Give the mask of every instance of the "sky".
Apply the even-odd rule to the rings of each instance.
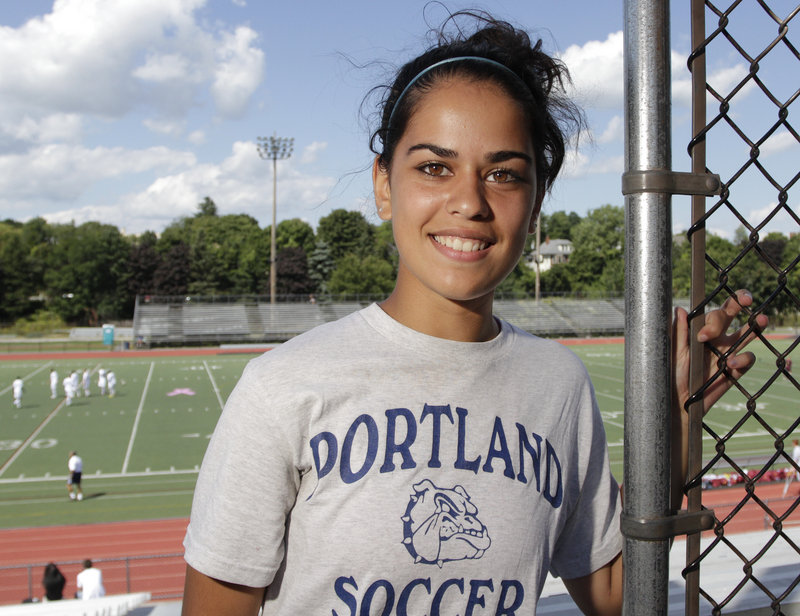
[[[368,143],[374,118],[374,99],[365,98],[373,87],[387,82],[391,71],[426,48],[426,33],[445,19],[448,11],[482,7],[543,39],[545,48],[565,61],[574,79],[569,93],[585,108],[590,131],[573,151],[542,210],[585,213],[605,204],[624,206],[621,190],[624,144],[622,1],[572,0],[492,0],[482,5],[458,1],[318,0],[275,2],[268,0],[30,0],[0,3],[0,217],[23,221],[40,216],[53,223],[97,221],[114,225],[126,233],[159,232],[180,217],[194,215],[205,196],[216,202],[219,215],[249,213],[265,228],[272,222],[273,163],[258,157],[257,137],[294,137],[292,156],[277,163],[277,219],[301,218],[316,228],[318,220],[338,208],[361,211],[375,224]],[[673,169],[687,171],[691,165],[685,148],[690,138],[688,1],[672,1],[671,6]],[[757,138],[777,121],[777,109],[752,82],[738,96],[733,110],[747,133]],[[797,173],[800,143],[780,126],[762,148],[760,161],[784,184]],[[778,202],[778,192],[750,168],[739,183],[736,205],[749,220],[761,221]],[[730,27],[754,54],[775,37],[778,28],[753,1],[736,12],[744,18]],[[741,166],[749,151],[725,124],[708,150],[711,170],[730,175]],[[747,75],[747,62],[726,44],[708,55],[709,82],[724,90]],[[780,43],[763,63],[764,74],[781,75],[775,88],[781,100],[789,99],[800,82],[800,64]],[[708,223],[711,231],[731,239],[740,221],[722,211]],[[674,198],[673,225],[676,232],[689,227],[688,198]],[[790,217],[780,213],[766,230],[800,231]],[[789,194],[788,206],[800,212],[797,188]],[[794,1],[775,0],[776,10],[790,11]]]

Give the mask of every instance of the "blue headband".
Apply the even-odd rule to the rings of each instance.
[[[474,61],[489,64],[502,70],[527,91],[530,91],[529,87],[524,82],[515,72],[505,65],[489,58],[478,56],[459,56],[448,58],[435,63],[420,71],[405,87],[396,100],[389,117],[387,124],[387,130],[391,130],[395,112],[403,99],[418,81],[424,76],[433,70],[444,65],[464,61]]]

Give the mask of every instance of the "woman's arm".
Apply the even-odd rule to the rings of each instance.
[[[614,560],[592,573],[583,577],[563,580],[568,592],[582,612],[588,616],[618,616],[622,613],[623,591],[623,578],[622,556],[620,553]]]
[[[689,397],[690,351],[688,315],[685,310],[677,308],[673,325],[672,353],[673,387],[672,481],[671,490],[672,503],[680,503],[687,472],[688,436],[688,415],[683,409]],[[578,606],[585,614],[593,616],[614,616],[621,613],[623,568],[622,558],[620,554],[614,560],[598,570],[584,577],[564,581],[566,587]],[[707,314],[704,326],[698,331],[698,342],[707,342],[721,353],[727,352],[747,330],[746,326],[728,336],[727,329],[743,307],[751,306],[753,299],[749,292],[741,290],[736,292],[736,300],[729,298],[722,307]],[[727,360],[728,373],[735,379],[740,378],[755,362],[755,354],[747,351],[731,355]],[[717,378],[704,393],[704,413],[732,386],[729,378]],[[709,378],[717,369],[717,355],[707,350],[704,360],[704,374]],[[763,329],[769,321],[765,315],[758,315],[756,322],[757,327]],[[741,346],[748,344],[756,335],[750,334]]]
[[[262,604],[265,588],[257,588],[227,583],[207,576],[187,565],[181,616],[256,616]]]

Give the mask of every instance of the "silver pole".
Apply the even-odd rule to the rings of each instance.
[[[270,236],[271,241],[270,258],[270,303],[275,304],[277,275],[276,266],[276,237],[277,183],[277,160],[288,159],[292,155],[294,138],[282,138],[274,135],[270,137],[258,137],[257,148],[260,158],[273,161],[273,197],[272,222]]]
[[[638,192],[625,197],[626,218],[625,273],[626,281],[625,408],[624,515],[627,519],[654,520],[668,516],[670,504],[670,334],[671,298],[671,197],[664,192]],[[625,0],[624,40],[626,131],[625,171],[671,170],[669,4],[667,0]],[[668,604],[668,540],[645,540],[626,537],[623,555],[624,569],[624,615],[666,616]]]
[[[277,204],[277,158],[273,157],[273,205],[272,212],[271,233],[270,237],[271,241],[270,260],[270,303],[275,304],[277,275],[276,268],[276,228],[277,222],[276,218]]]

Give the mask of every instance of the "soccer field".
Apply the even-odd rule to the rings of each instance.
[[[93,359],[0,361],[0,407],[0,528],[188,516],[198,466],[224,403],[252,354],[220,354],[153,357],[144,355],[119,357],[100,355]],[[593,380],[606,427],[613,472],[622,481],[623,445],[624,345],[589,343],[569,347],[584,360]],[[798,391],[780,376],[758,400],[758,411],[779,434],[797,422]],[[733,456],[762,456],[774,451],[774,439],[764,426],[750,419],[730,442],[727,449]],[[92,396],[77,398],[67,407],[62,396],[50,399],[49,369],[56,368],[60,379],[72,370],[92,370]],[[730,391],[707,418],[707,423],[719,434],[724,434],[744,416],[746,398],[738,391]],[[75,448],[84,460],[84,501],[79,504],[67,500],[65,485],[67,454]],[[758,342],[759,363],[740,383],[747,391],[756,392],[775,374],[775,357]],[[101,368],[114,370],[119,381],[115,398],[99,396],[96,372]],[[16,409],[12,402],[10,384],[17,375],[26,381],[22,409]],[[786,349],[790,340],[773,341],[778,350]],[[713,452],[713,439],[706,437],[707,457]]]

